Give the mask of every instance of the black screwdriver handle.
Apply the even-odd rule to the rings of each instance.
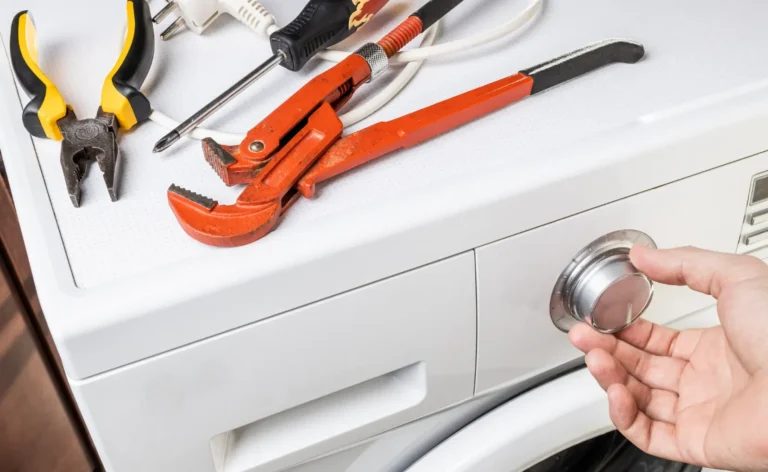
[[[285,57],[282,66],[292,71],[299,71],[317,52],[339,43],[353,34],[367,23],[387,2],[387,0],[311,0],[300,14],[289,24],[271,35],[270,40],[273,52],[277,53],[282,52]]]

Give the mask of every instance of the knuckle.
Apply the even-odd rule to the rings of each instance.
[[[764,274],[768,274],[768,265],[761,259],[753,255],[746,254],[744,255],[736,255],[745,269],[750,269],[757,273]]]
[[[768,280],[768,265],[762,260],[752,255],[733,255],[735,259],[728,278],[734,283],[741,283],[750,280],[759,280],[763,281]]]
[[[632,370],[633,375],[637,378],[642,381],[647,378],[648,374],[648,368],[649,370],[648,364],[644,356],[639,356],[634,362],[634,367]]]

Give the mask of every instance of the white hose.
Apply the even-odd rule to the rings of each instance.
[[[537,17],[543,7],[543,0],[535,0],[516,17],[504,24],[469,37],[434,46],[425,47],[399,52],[390,58],[390,63],[405,63],[424,60],[430,58],[466,51],[472,48],[484,45],[519,31]],[[317,57],[330,61],[339,62],[348,56],[351,52],[331,49],[318,53]]]
[[[372,98],[340,117],[345,128],[365,119],[394,98],[411,80],[423,64],[424,59],[408,63],[400,73],[383,89]],[[431,46],[439,33],[440,22],[437,22],[425,32],[421,43],[421,47],[427,47]]]
[[[390,101],[411,81],[426,59],[463,51],[490,43],[518,31],[532,22],[542,10],[544,0],[533,0],[531,4],[511,21],[469,37],[434,46],[433,44],[438,34],[441,22],[436,23],[424,33],[421,44],[418,48],[397,53],[390,59],[390,63],[408,63],[388,85],[369,100],[340,117],[344,127],[348,127],[365,119]],[[229,133],[202,128],[195,128],[185,136],[196,139],[211,138],[219,143],[234,145],[240,143],[245,137],[245,133]],[[180,123],[155,108],[148,119],[169,130],[177,127]],[[319,53],[317,56],[328,61],[339,62],[349,56],[350,52],[330,49]],[[269,35],[278,28],[272,24],[266,31]]]

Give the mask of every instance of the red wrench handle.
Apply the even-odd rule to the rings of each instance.
[[[365,59],[358,54],[352,54],[341,62],[311,80],[248,132],[246,137],[239,146],[239,158],[257,162],[267,160],[279,151],[292,134],[300,130],[305,120],[324,103],[329,103],[335,111],[347,102],[356,90],[370,78],[371,70]]]
[[[310,198],[314,195],[316,184],[399,149],[412,146],[437,136],[522,99],[530,95],[534,82],[532,78],[521,73],[511,76],[451,98],[391,121],[376,124],[338,140],[299,181],[298,187],[303,196]]]

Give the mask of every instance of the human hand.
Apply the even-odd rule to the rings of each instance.
[[[753,257],[717,253],[691,248],[662,250],[634,247],[630,254],[633,264],[655,282],[672,285],[684,285],[715,298],[721,325],[716,327],[678,331],[642,320],[616,335],[600,334],[585,324],[575,325],[568,334],[572,344],[586,354],[587,368],[608,395],[610,417],[619,432],[644,452],[666,459],[707,467],[741,471],[768,471],[768,265]]]

